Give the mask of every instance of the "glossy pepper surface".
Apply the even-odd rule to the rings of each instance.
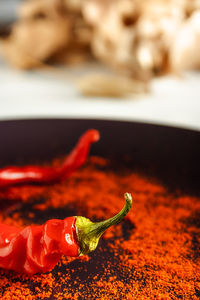
[[[57,167],[53,167],[29,166],[19,167],[13,166],[7,167],[0,169],[0,187],[4,187],[17,184],[29,183],[33,183],[46,184],[56,182],[67,178],[75,171],[84,164],[88,156],[91,144],[99,140],[99,131],[92,129],[90,129],[83,134],[80,138],[77,144],[70,154],[66,156],[66,157],[61,165]]]
[[[122,210],[115,216],[105,221],[94,223],[82,216],[69,217],[63,220],[55,219],[49,220],[43,225],[31,225],[22,229],[0,223],[0,267],[31,275],[37,273],[50,271],[58,262],[61,258],[62,255],[77,257],[81,255],[87,254],[95,250],[98,244],[99,239],[106,229],[115,224],[118,224],[129,211],[132,205],[132,199],[130,194],[126,193],[125,196],[126,203]]]

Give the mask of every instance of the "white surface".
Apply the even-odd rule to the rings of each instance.
[[[77,68],[54,71],[43,71],[23,72],[14,70],[4,65],[0,65],[0,120],[26,118],[47,118],[51,117],[58,118],[89,118],[108,119],[131,120],[182,127],[200,130],[200,73],[188,73],[182,78],[171,77],[161,78],[154,80],[151,85],[151,93],[137,98],[120,99],[90,98],[82,97],[78,92],[74,84],[73,79],[85,72],[85,69]],[[87,69],[89,72],[93,70]]]

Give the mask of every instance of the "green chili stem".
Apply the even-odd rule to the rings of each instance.
[[[76,224],[77,234],[80,247],[80,255],[89,253],[90,252],[95,250],[97,246],[99,239],[106,229],[108,229],[110,226],[118,224],[127,214],[131,208],[132,204],[132,199],[131,194],[127,193],[125,193],[124,197],[126,201],[126,202],[122,210],[117,214],[111,218],[107,220],[95,223],[91,222],[89,219],[82,217],[77,217]]]
[[[115,225],[121,222],[122,219],[126,216],[130,209],[132,205],[132,199],[131,194],[127,193],[125,193],[124,197],[126,201],[126,202],[122,210],[117,214],[111,218],[107,219],[107,220],[95,223],[92,224],[88,233],[88,235],[90,235],[101,236],[105,231],[107,229],[113,225]]]

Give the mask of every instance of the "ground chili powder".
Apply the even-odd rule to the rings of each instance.
[[[27,185],[9,188],[0,192],[0,203],[2,208],[0,214],[0,222],[19,226],[23,226],[33,223],[42,223],[51,218],[62,218],[75,215],[82,215],[96,221],[110,217],[120,210],[124,203],[123,192],[131,192],[133,196],[133,208],[122,223],[109,229],[104,235],[100,242],[98,249],[90,255],[81,257],[77,259],[64,257],[52,272],[29,277],[0,269],[0,299],[29,299],[130,299],[200,299],[200,199],[179,192],[171,194],[157,179],[138,174],[129,169],[112,167],[109,161],[98,157],[91,157],[86,165],[64,182],[48,186]]]

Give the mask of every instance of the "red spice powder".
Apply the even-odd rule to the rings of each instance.
[[[109,218],[118,212],[124,204],[123,192],[131,192],[133,196],[133,208],[122,223],[107,230],[100,242],[98,249],[88,256],[77,258],[71,258],[63,257],[59,263],[51,272],[32,276],[20,275],[10,271],[0,270],[0,295],[1,299],[89,299],[199,299],[200,295],[200,199],[188,195],[170,194],[165,187],[155,180],[132,172],[128,169],[123,171],[110,168],[107,160],[96,157],[91,157],[85,166],[65,182],[49,186],[23,186],[13,187],[0,191],[0,203],[3,208],[0,214],[0,222],[20,226],[36,223],[42,223],[51,218],[63,218],[74,215],[82,215],[95,221]]]

